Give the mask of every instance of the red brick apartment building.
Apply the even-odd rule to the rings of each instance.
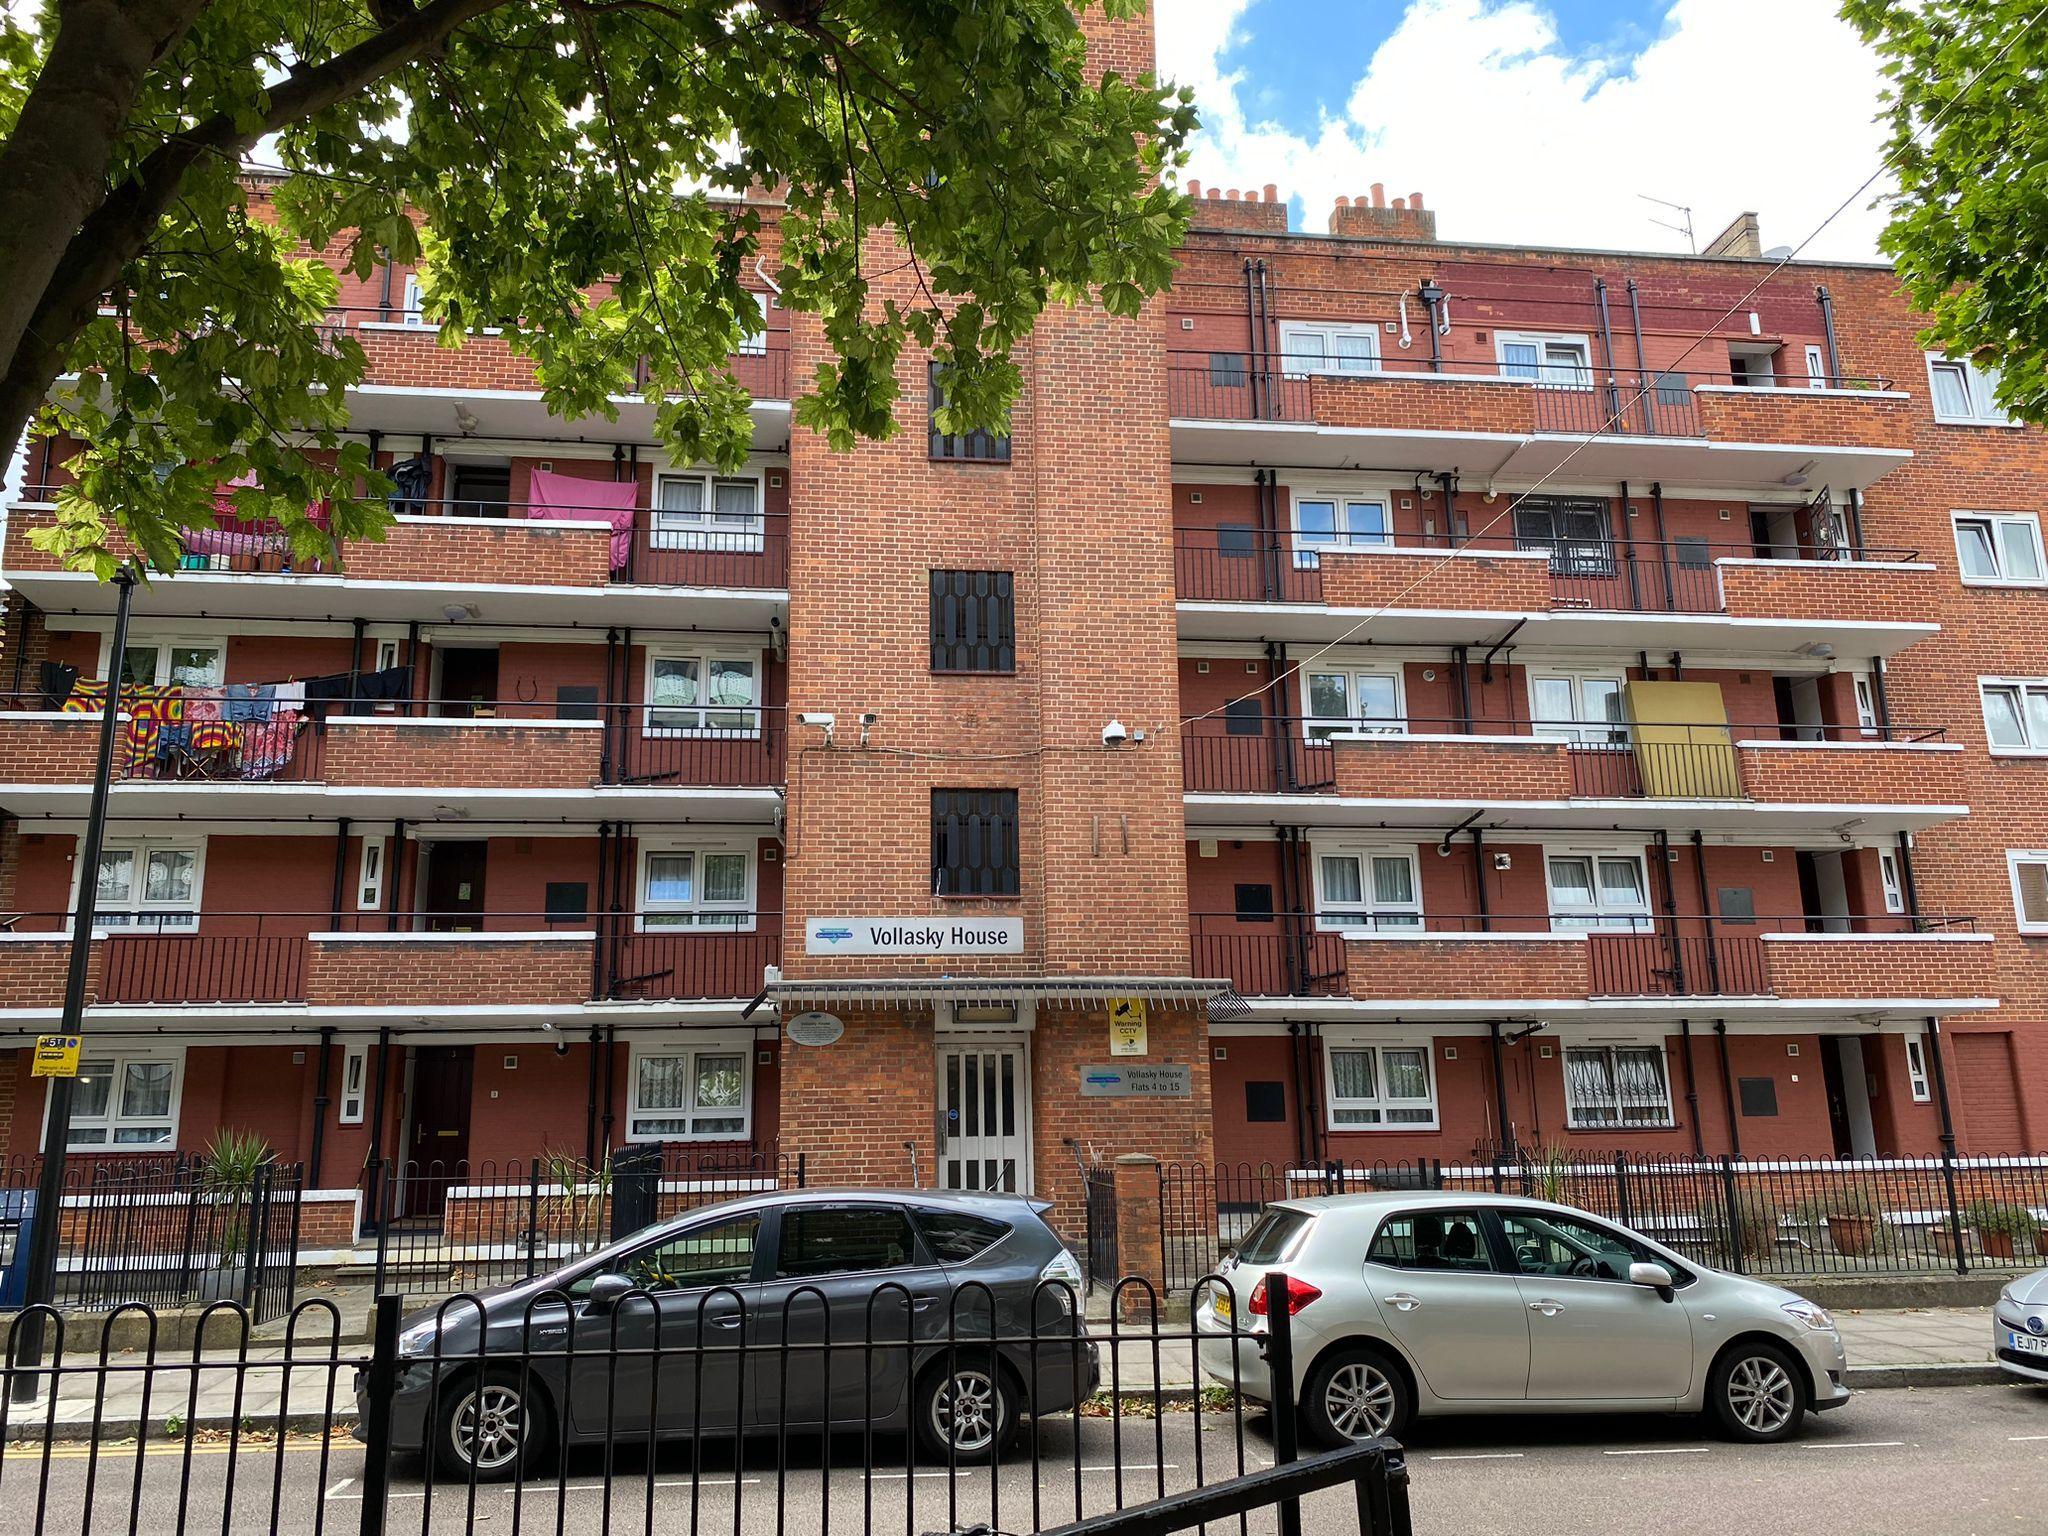
[[[76,1154],[200,1149],[221,1126],[256,1128],[320,1190],[353,1191],[369,1158],[475,1168],[639,1144],[806,1156],[811,1180],[1014,1184],[1076,1204],[1081,1164],[1122,1152],[1226,1162],[1465,1158],[1495,1144],[1689,1155],[1931,1153],[1947,1099],[1961,1152],[2040,1150],[2048,1132],[2048,673],[2048,441],[1997,417],[1980,370],[1925,354],[1885,268],[1762,260],[1753,247],[1699,258],[1441,243],[1420,196],[1339,205],[1327,234],[1294,233],[1270,190],[1200,193],[1177,282],[1136,320],[1054,308],[1020,358],[1026,380],[1008,439],[928,431],[929,365],[905,360],[903,432],[843,454],[792,422],[791,399],[822,354],[818,326],[775,307],[733,368],[755,396],[753,456],[737,474],[670,469],[637,400],[612,421],[551,418],[525,365],[488,334],[450,352],[416,322],[403,269],[344,280],[345,325],[373,358],[352,422],[406,486],[390,536],[309,568],[254,534],[193,534],[189,558],[138,593],[127,671],[145,707],[124,730],[100,895]],[[3,550],[16,704],[0,723],[6,929],[0,952],[0,1154],[32,1154],[44,1120],[24,1043],[56,1020],[115,593],[31,548],[67,454],[38,446]],[[1149,63],[1148,23],[1101,32],[1103,62]],[[1110,1010],[1143,1003],[1139,1055],[1113,1054]]]

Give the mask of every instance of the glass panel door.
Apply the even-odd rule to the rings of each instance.
[[[1022,1045],[1010,1044],[942,1045],[939,1052],[938,1081],[940,1119],[938,1153],[939,1181],[942,1188],[1027,1193],[1030,1179],[1026,1095],[1030,1092]]]

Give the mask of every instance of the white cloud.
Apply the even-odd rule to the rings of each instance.
[[[1383,182],[1390,197],[1421,189],[1446,238],[1533,244],[1683,250],[1682,239],[1650,221],[1677,216],[1639,200],[1639,192],[1691,206],[1702,243],[1740,211],[1758,212],[1766,245],[1799,243],[1879,165],[1876,62],[1826,0],[1674,0],[1664,33],[1622,68],[1568,54],[1541,0],[1410,0],[1397,28],[1361,66],[1348,101],[1328,104],[1313,136],[1258,119],[1244,104],[1253,90],[1285,83],[1224,70],[1223,57],[1240,35],[1250,0],[1155,0],[1161,73],[1194,87],[1204,124],[1186,174],[1216,185],[1250,187],[1271,183],[1302,199],[1307,227],[1322,229],[1335,199]],[[1865,197],[1852,204],[1806,250],[1807,255],[1871,259],[1882,220]],[[1318,41],[1261,36],[1261,56],[1278,59]]]

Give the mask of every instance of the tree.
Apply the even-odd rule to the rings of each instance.
[[[448,346],[486,325],[531,359],[549,407],[565,417],[613,414],[610,396],[645,394],[670,454],[734,465],[748,444],[746,402],[726,359],[761,316],[746,283],[764,257],[786,308],[819,316],[832,353],[796,402],[797,419],[842,446],[891,434],[902,347],[929,347],[949,370],[943,430],[1000,425],[1022,380],[1011,353],[1048,304],[1088,298],[1126,315],[1167,284],[1187,207],[1160,174],[1179,164],[1194,118],[1188,94],[1111,73],[1088,79],[1083,31],[1063,0],[48,0],[35,20],[0,29],[0,438],[60,430],[85,442],[46,543],[70,563],[112,574],[118,530],[160,565],[174,564],[179,528],[211,524],[220,483],[249,475],[261,486],[233,493],[234,516],[276,520],[308,557],[382,529],[366,447],[344,435],[343,391],[365,371],[361,346],[326,320],[338,286],[324,249],[364,276],[382,259],[421,264],[423,308]],[[881,225],[894,229],[887,266],[916,272],[914,302],[871,294]],[[245,178],[253,154],[282,171],[271,220],[252,212]],[[745,188],[787,187],[773,243]],[[1144,0],[1081,0],[1113,20],[1139,13]],[[314,527],[308,504],[330,503],[330,530]]]
[[[1921,344],[1953,357],[1976,359],[1997,369],[1999,403],[2015,418],[2048,425],[2048,183],[2048,111],[2044,111],[2042,75],[2048,67],[2048,20],[2030,0],[1846,0],[1842,14],[1876,49],[1883,63],[1890,160],[1900,185],[1880,247],[1893,259],[1912,303],[1929,317]]]

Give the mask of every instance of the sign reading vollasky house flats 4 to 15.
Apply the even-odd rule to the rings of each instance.
[[[809,918],[806,923],[806,954],[817,955],[881,956],[886,955],[1010,955],[1023,953],[1023,926],[1021,918],[964,916],[959,918]]]

